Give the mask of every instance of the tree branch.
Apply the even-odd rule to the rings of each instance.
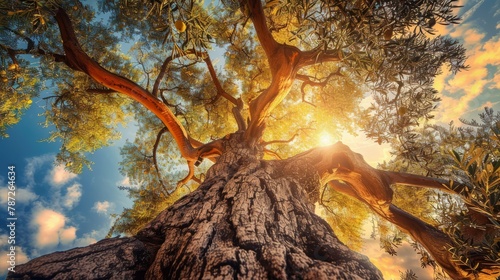
[[[63,9],[59,8],[56,13],[55,17],[59,27],[67,60],[67,64],[73,69],[86,73],[96,81],[104,86],[122,93],[130,97],[143,105],[158,117],[168,128],[177,144],[182,156],[188,160],[197,160],[199,154],[197,150],[192,147],[188,139],[188,135],[183,126],[167,106],[144,89],[132,81],[119,75],[110,72],[102,67],[82,50],[75,35],[73,27],[69,17]]]
[[[15,30],[6,27],[5,29],[15,34],[27,42],[26,49],[13,49],[7,45],[1,44],[0,45],[3,49],[5,49],[14,64],[18,64],[17,60],[16,55],[25,54],[30,54],[34,52],[41,55],[49,55],[53,57],[56,62],[62,62],[68,64],[64,55],[43,51],[39,46],[35,51],[35,42],[30,38],[22,34]]]
[[[442,183],[438,180],[425,180],[417,176],[401,176],[401,174],[377,170],[366,163],[361,155],[353,152],[346,146],[339,142],[331,146],[314,149],[291,158],[305,160],[307,164],[315,167],[323,181],[336,190],[351,196],[365,203],[376,213],[400,228],[425,247],[440,266],[454,279],[471,279],[467,272],[454,261],[452,255],[448,250],[454,244],[448,236],[434,227],[409,214],[392,204],[393,192],[390,188],[391,184],[403,181],[420,186],[437,187]]]
[[[223,88],[218,78],[209,55],[207,53],[204,58],[204,60],[206,64],[213,82],[214,82],[217,92],[217,94],[223,97],[230,102],[235,106],[238,106],[238,100],[226,92]]]
[[[389,171],[384,171],[380,170],[380,172],[384,173],[386,177],[389,181],[391,185],[394,184],[400,184],[415,187],[431,188],[438,189],[445,192],[455,194],[459,194],[467,188],[468,186],[464,184],[438,178],[427,177],[419,175]]]
[[[223,97],[234,105],[232,112],[234,116],[238,126],[238,131],[243,131],[247,128],[244,120],[241,114],[241,110],[243,109],[243,102],[241,98],[236,99],[236,98],[226,92],[223,88],[218,77],[213,65],[210,57],[207,52],[205,56],[204,60],[206,64],[209,71],[211,77],[215,85],[218,95]]]
[[[264,142],[262,142],[262,145],[265,146],[272,144],[286,144],[292,142],[298,135],[298,133],[295,133],[290,139],[286,140],[275,140]]]
[[[163,127],[159,132],[157,135],[156,140],[153,147],[153,153],[152,151],[153,157],[153,164],[155,165],[155,169],[161,185],[164,191],[168,194],[168,191],[162,179],[161,178],[161,173],[160,173],[158,164],[157,159],[157,151],[161,138],[164,133],[168,131],[168,129],[167,127]]]
[[[299,58],[298,67],[301,68],[312,65],[320,63],[331,62],[337,62],[342,60],[343,56],[340,50],[322,50],[321,47],[323,46],[319,46],[312,50],[306,51],[302,51]]]
[[[155,81],[152,92],[152,95],[158,97],[159,86],[161,82],[161,81],[164,77],[169,64],[173,60],[189,54],[195,54],[200,57],[201,53],[196,51],[192,49],[189,50],[187,50],[181,54],[177,53],[173,54],[165,59],[160,69],[160,71]]]
[[[268,59],[272,57],[279,45],[275,40],[272,35],[266,23],[266,18],[262,6],[261,0],[248,0],[246,1],[240,1],[241,5],[244,10],[248,11],[249,16],[253,24],[258,38],[260,43],[264,50]],[[271,68],[273,67],[271,64]]]
[[[325,87],[332,77],[337,76],[343,77],[343,76],[340,72],[340,68],[335,72],[331,73],[320,81],[320,80],[313,81],[311,76],[301,74],[297,74],[295,78],[299,80],[303,81],[302,89],[302,91],[305,86],[305,85],[321,87]]]

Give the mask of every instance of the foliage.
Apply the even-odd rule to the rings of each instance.
[[[39,88],[37,76],[33,69],[27,69],[22,67],[17,64],[10,64],[14,67],[5,67],[5,63],[0,69],[0,78],[2,79],[0,82],[0,137],[8,137],[7,128],[16,124],[20,121],[22,113],[30,107],[32,103],[32,99],[38,95]]]
[[[438,191],[407,188],[403,192],[405,196],[418,197],[419,203],[408,204],[403,208],[423,219],[434,219],[431,223],[444,230],[452,239],[455,247],[449,248],[457,262],[466,267],[473,273],[477,275],[485,265],[499,265],[500,239],[499,235],[500,229],[499,211],[500,199],[500,125],[500,114],[486,107],[484,112],[479,115],[480,121],[472,120],[461,120],[466,125],[458,128],[451,124],[448,128],[435,125],[425,127],[415,136],[414,141],[406,146],[395,144],[395,159],[383,165],[383,168],[439,177],[452,181],[451,189],[455,191],[455,195],[448,194]],[[425,210],[419,213],[415,207],[419,208],[424,205]],[[400,201],[416,201],[411,199],[404,199]]]
[[[338,192],[333,191],[329,188],[325,187],[321,196],[320,206],[317,211],[321,214],[330,225],[340,240],[350,248],[357,251],[361,251],[363,244],[363,223],[369,218],[370,213],[366,206],[362,204],[358,201]]]
[[[411,270],[407,270],[404,272],[400,272],[400,279],[403,280],[414,280],[418,279],[418,278],[415,273]]]
[[[452,217],[452,224],[445,229],[455,242],[454,247],[450,249],[457,261],[470,269],[476,276],[485,265],[491,265],[500,267],[500,145],[500,129],[494,126],[489,136],[484,141],[482,147],[472,145],[466,150],[462,154],[456,151],[452,151],[457,170],[466,178],[468,186],[462,189],[455,188],[460,195],[465,206],[463,210],[455,213]],[[487,126],[482,126],[484,133],[484,128],[492,128]],[[491,146],[495,147],[490,150]]]

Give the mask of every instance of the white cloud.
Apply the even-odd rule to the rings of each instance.
[[[15,193],[15,197],[16,203],[25,204],[26,204],[37,199],[38,197],[39,196],[32,192],[28,189],[17,187]],[[7,186],[0,188],[0,204],[2,205],[6,205],[7,203],[9,190],[8,190]]]
[[[16,191],[16,202],[22,203],[26,204],[32,201],[37,200],[39,196],[27,189],[21,188],[17,188]]]
[[[59,235],[60,231],[64,228],[66,217],[62,214],[58,212],[48,209],[44,209],[36,214],[33,218],[32,223],[36,226],[38,230],[35,237],[35,242],[37,246],[42,248],[47,247],[52,247],[56,246],[59,242]]]
[[[101,202],[99,201],[95,203],[93,209],[98,213],[103,213],[103,214],[107,213],[107,212],[112,205],[113,204],[108,201],[105,201]]]
[[[81,185],[77,183],[76,183],[71,186],[67,188],[67,192],[63,200],[63,205],[67,208],[71,209],[74,205],[78,203],[82,194],[81,189]]]
[[[27,163],[25,169],[25,178],[28,182],[28,186],[32,186],[36,183],[34,177],[37,170],[43,165],[50,162],[53,162],[55,158],[54,155],[50,154],[46,154],[41,156],[29,158],[27,159]]]
[[[60,243],[64,244],[68,244],[75,240],[76,236],[76,228],[72,227],[64,227],[67,219],[63,214],[50,209],[44,209],[42,208],[33,215],[32,224],[37,230],[34,237],[35,246],[39,248],[51,248],[56,246]]]
[[[70,244],[76,239],[76,228],[72,226],[64,229],[60,232],[60,239],[61,243],[65,245]]]
[[[130,178],[127,176],[122,179],[124,180],[119,181],[117,184],[117,185],[122,186],[131,186]]]
[[[77,177],[77,174],[67,171],[63,165],[57,165],[51,170],[49,178],[49,182],[53,185],[55,186],[59,186],[64,184]]]
[[[84,234],[83,237],[79,238],[75,240],[74,245],[77,247],[82,247],[90,245],[96,243],[97,241],[98,232],[94,230],[90,233]]]
[[[475,4],[468,10],[467,10],[461,15],[462,21],[465,21],[473,15],[479,7],[483,4],[484,0],[480,0]]]

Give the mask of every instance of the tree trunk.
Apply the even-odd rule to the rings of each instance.
[[[301,166],[299,162],[291,160],[275,161],[262,161],[258,149],[246,148],[238,139],[240,134],[226,141],[225,152],[208,172],[205,181],[197,190],[181,199],[171,207],[164,211],[133,238],[109,240],[129,240],[109,251],[109,256],[100,258],[99,263],[109,268],[109,273],[115,273],[115,279],[130,279],[121,274],[121,269],[112,269],[123,261],[121,254],[125,255],[128,268],[137,267],[136,279],[243,279],[383,279],[380,271],[369,262],[368,258],[352,251],[339,241],[327,223],[314,213],[314,204],[318,196],[319,175],[311,166]],[[9,279],[48,279],[59,273],[77,278],[93,279],[103,277],[84,266],[89,258],[71,257],[71,272],[64,263],[54,263],[55,257],[60,260],[74,256],[74,250],[56,253],[38,258],[16,268],[16,273],[9,274]],[[128,250],[119,249],[131,242],[136,245]],[[127,254],[139,254],[141,258],[126,258]],[[43,261],[53,266],[39,266]],[[100,246],[104,240],[88,248]],[[41,270],[52,272],[37,272]]]

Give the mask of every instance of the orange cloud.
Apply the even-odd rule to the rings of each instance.
[[[449,35],[454,38],[459,38],[463,39],[465,45],[468,46],[475,45],[481,42],[485,35],[472,27],[471,24],[463,24],[452,30],[454,31],[452,31]]]
[[[410,269],[415,272],[419,279],[433,279],[433,272],[431,268],[424,269],[420,267],[420,263],[419,256],[408,243],[405,243],[398,248],[396,256],[391,256],[382,249],[380,247],[379,240],[367,239],[364,247],[362,253],[368,256],[373,264],[380,269],[385,279],[400,279],[400,273]]]
[[[440,92],[448,94],[441,94],[442,101],[438,115],[438,120],[443,122],[456,121],[466,112],[477,109],[483,105],[473,103],[477,97],[483,93],[485,89],[492,88],[500,88],[500,75],[497,70],[492,73],[488,71],[488,67],[492,66],[496,68],[500,65],[500,37],[494,37],[485,42],[481,42],[484,38],[484,34],[482,34],[469,25],[465,25],[455,29],[451,36],[464,36],[465,45],[468,49],[467,53],[468,57],[467,63],[471,69],[457,73],[454,77],[449,71],[446,71],[435,79],[434,87]]]

